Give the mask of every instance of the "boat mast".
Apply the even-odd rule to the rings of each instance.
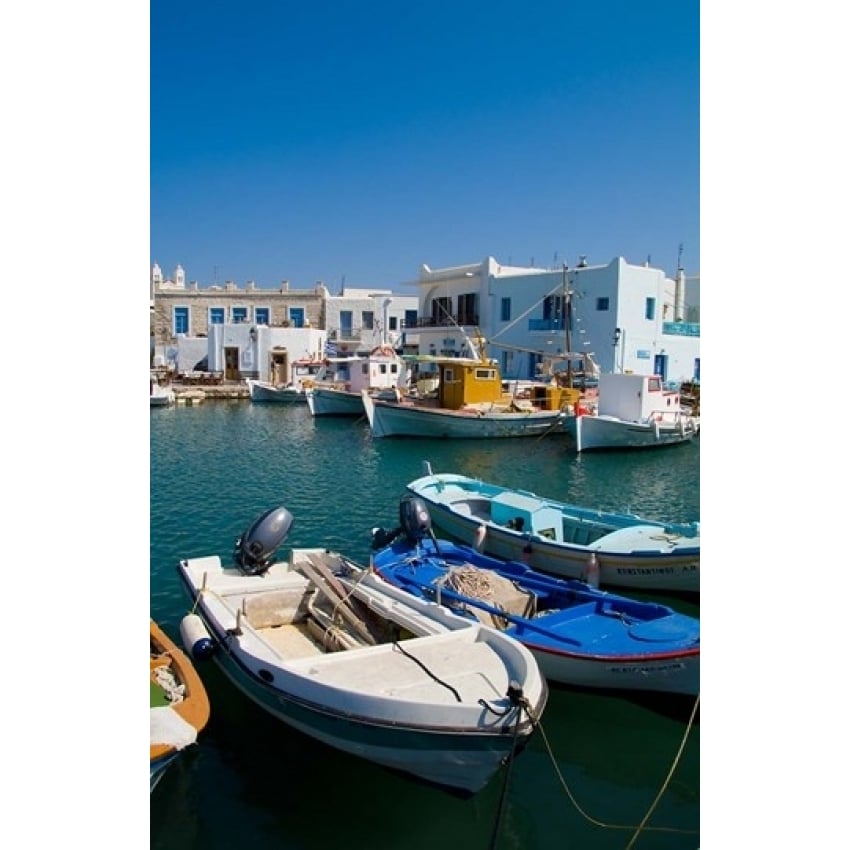
[[[568,267],[565,262],[563,265],[563,292],[564,304],[562,314],[564,324],[565,336],[565,351],[567,355],[567,387],[572,389],[573,385],[572,347],[571,347],[570,324],[569,320],[570,312],[570,299],[567,274]]]

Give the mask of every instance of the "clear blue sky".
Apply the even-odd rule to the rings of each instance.
[[[285,278],[298,288],[323,279],[334,292],[341,285],[391,287],[416,278],[423,262],[435,268],[479,261],[487,256],[518,265],[609,261],[617,256],[675,271],[680,243],[686,273],[697,274],[700,260],[700,5],[692,0],[502,2],[497,0],[409,4],[339,0],[333,3],[152,1],[150,22],[150,256],[169,276],[177,263],[203,285],[227,280],[273,287]]]

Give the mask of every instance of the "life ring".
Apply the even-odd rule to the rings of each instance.
[[[395,356],[395,351],[391,346],[387,345],[379,345],[370,351],[370,356],[382,355],[383,356]]]

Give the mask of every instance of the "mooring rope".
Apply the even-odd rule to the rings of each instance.
[[[592,824],[606,829],[633,830],[634,833],[627,846],[626,850],[630,850],[634,845],[641,832],[645,831],[697,835],[699,830],[693,830],[660,826],[645,826],[667,788],[677,767],[686,743],[690,734],[699,704],[699,694],[697,696],[678,750],[668,773],[655,799],[650,806],[646,814],[638,825],[618,824],[607,823],[594,818],[583,809],[570,789],[559,768],[544,730],[542,721],[536,721],[544,741],[545,746],[556,774],[566,795],[580,815]]]

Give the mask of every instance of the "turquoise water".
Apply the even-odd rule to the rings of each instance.
[[[212,665],[199,667],[213,705],[210,725],[162,780],[150,799],[151,848],[174,850],[356,848],[553,848],[626,848],[695,848],[699,846],[700,772],[698,719],[689,729],[690,705],[680,700],[594,694],[553,686],[539,733],[512,766],[506,790],[504,771],[482,792],[466,801],[392,774],[375,765],[332,750],[286,727],[252,705]],[[437,471],[457,472],[600,509],[627,510],[669,521],[699,520],[699,442],[657,451],[574,456],[565,436],[493,441],[373,440],[364,422],[312,418],[307,408],[254,405],[244,401],[208,401],[199,406],[152,410],[150,465],[150,612],[174,638],[189,604],[178,583],[175,566],[180,558],[213,554],[229,559],[235,539],[263,510],[284,503],[296,518],[286,546],[329,546],[363,562],[368,559],[371,528],[396,526],[403,486],[421,473],[423,459]],[[652,597],[699,617],[699,604],[670,597]]]

